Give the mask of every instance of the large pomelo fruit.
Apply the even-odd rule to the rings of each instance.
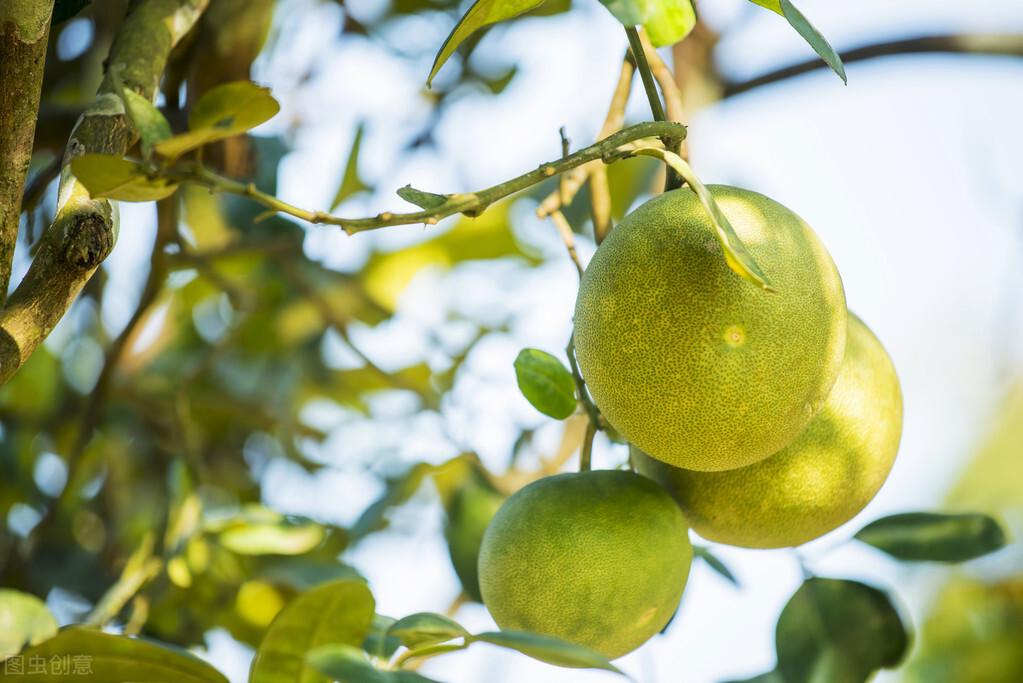
[[[567,640],[615,659],[635,649],[661,630],[677,609],[688,575],[693,554],[683,517],[673,499],[653,481],[631,472],[603,470],[559,475],[538,480],[513,494],[497,512],[484,535],[479,558],[479,580],[484,603],[501,629],[530,631]]]
[[[844,351],[847,312],[841,280],[831,257],[809,226],[790,210],[761,194],[728,186],[709,186],[713,196],[777,292],[768,293],[740,277],[727,266],[706,211],[692,191],[685,188],[660,195],[629,214],[602,243],[583,275],[575,311],[575,347],[582,373],[602,413],[631,443],[668,464],[693,470],[720,471],[750,465],[782,449],[800,433],[821,406],[838,373]]]
[[[633,463],[639,471],[660,482],[678,501],[693,529],[707,540],[753,548],[771,548],[800,545],[825,534],[853,518],[872,499],[887,478],[895,458],[901,437],[903,412],[901,390],[892,361],[877,338],[856,316],[850,314],[845,358],[838,378],[823,408],[794,442],[778,453],[754,465],[725,472],[697,472],[674,468],[633,450]]]

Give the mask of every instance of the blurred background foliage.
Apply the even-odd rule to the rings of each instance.
[[[509,330],[524,323],[511,291],[527,273],[565,262],[565,255],[531,233],[532,224],[520,218],[555,187],[553,182],[493,207],[478,219],[463,218],[403,240],[371,240],[360,261],[338,265],[309,246],[313,231],[245,201],[190,188],[159,204],[151,251],[135,253],[141,274],[132,293],[107,269],[99,271],[57,331],[0,393],[0,570],[2,585],[42,596],[63,623],[83,617],[117,581],[141,580],[147,587],[119,610],[126,628],[184,646],[203,645],[212,630],[223,629],[239,642],[255,646],[275,613],[302,590],[325,580],[355,574],[340,558],[381,530],[416,523],[400,512],[403,505],[444,509],[443,532],[463,594],[454,601],[479,600],[474,553],[484,526],[504,496],[532,478],[556,471],[577,451],[585,420],[568,419],[555,439],[536,439],[539,420],[514,418],[515,432],[484,437],[505,442],[505,462],[478,457],[467,402],[492,400],[487,383],[512,383],[512,367],[495,369],[480,361],[478,349],[507,343]],[[988,574],[960,571],[935,587],[905,679],[917,683],[1008,683],[1023,680],[1023,558],[1016,544],[1013,557]],[[179,130],[191,102],[215,84],[253,77],[256,59],[286,74],[300,38],[289,18],[311,5],[297,0],[214,0],[199,25],[174,53],[159,104]],[[103,60],[128,1],[91,2],[52,30],[19,267],[55,209],[53,178],[71,126],[100,81]],[[997,511],[1020,530],[1023,505],[1020,477],[1023,442],[1023,383],[1008,394],[983,444],[946,501],[949,509]],[[467,41],[420,103],[428,113],[398,134],[404,154],[414,156],[436,144],[436,130],[464,98],[498,97],[518,76],[514,61],[467,59],[487,30]],[[406,38],[438,15],[450,26],[464,7],[452,0],[395,0],[346,8],[338,41],[357,39],[419,65],[433,57],[435,40]],[[227,140],[208,150],[208,161],[226,175],[251,180],[271,193],[305,120],[295,111],[274,129]],[[680,78],[687,108],[694,110],[725,94],[727,85],[711,58],[719,37],[703,23],[686,43]],[[355,210],[391,175],[360,131],[344,153],[334,204]],[[462,305],[454,296],[430,301],[440,312],[423,319],[401,298],[415,278],[428,274],[450,290],[479,284],[462,276],[482,269],[493,279],[493,293],[508,298],[491,306]],[[636,160],[608,168],[615,218],[660,183],[656,162]],[[334,495],[358,514],[297,516],[274,511],[286,487],[318,477],[326,483],[298,496]],[[589,234],[589,199],[585,189],[565,215],[578,233]],[[569,0],[552,0],[516,21],[569,12]],[[307,60],[308,70],[290,75],[292,84],[319,77],[317,60]],[[396,338],[400,354],[377,347],[383,337]],[[413,428],[433,438],[403,439]]]

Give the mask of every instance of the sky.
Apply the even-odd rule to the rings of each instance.
[[[844,279],[849,306],[874,329],[895,360],[905,394],[905,430],[898,460],[885,487],[857,520],[796,552],[715,548],[743,583],[737,591],[697,561],[678,617],[668,632],[618,663],[640,683],[708,683],[749,676],[772,668],[774,619],[801,579],[799,558],[820,575],[862,579],[893,587],[900,603],[918,624],[927,599],[947,570],[906,569],[844,541],[863,523],[888,513],[936,507],[983,431],[999,399],[1023,367],[1023,184],[1023,127],[1023,59],[916,55],[848,65],[848,86],[825,70],[729,100],[699,113],[690,124],[691,163],[705,182],[727,182],[763,192],[793,209],[811,224],[831,251]],[[448,193],[491,185],[559,155],[558,127],[581,145],[595,139],[626,43],[621,28],[595,0],[581,0],[569,15],[523,21],[488,33],[472,57],[482,70],[517,64],[520,72],[501,96],[464,95],[437,130],[438,150],[401,157],[400,148],[429,111],[421,92],[432,53],[451,28],[441,16],[411,17],[396,38],[430,55],[399,57],[358,37],[336,40],[344,10],[332,3],[286,0],[277,20],[281,37],[254,74],[283,102],[283,113],[263,130],[272,134],[301,121],[279,177],[281,198],[307,208],[327,207],[336,189],[357,122],[368,122],[360,168],[381,190],[344,204],[341,213],[354,216],[403,206],[391,191],[405,184]],[[514,208],[517,231],[554,259],[533,270],[512,264],[423,274],[404,294],[396,322],[352,331],[353,339],[384,367],[397,367],[420,352],[426,333],[441,326],[445,309],[511,315],[512,328],[475,348],[444,425],[431,415],[414,418],[399,429],[384,418],[368,425],[322,409],[313,416],[333,428],[323,457],[336,457],[336,467],[312,478],[282,463],[267,474],[282,483],[267,494],[267,503],[285,511],[349,523],[379,490],[356,465],[382,443],[392,443],[402,458],[451,456],[450,431],[496,466],[522,426],[541,426],[540,442],[551,446],[558,436],[518,395],[511,369],[517,350],[529,345],[560,354],[569,333],[577,278],[551,226],[533,218],[527,201]],[[444,611],[458,590],[439,531],[442,520],[436,505],[424,504],[398,514],[395,533],[372,538],[344,557],[368,577],[382,613],[398,616],[420,610]],[[837,48],[931,32],[1023,32],[1023,8],[1017,0],[862,2],[801,1],[800,7]],[[717,56],[728,76],[742,79],[812,54],[781,18],[737,0],[699,6],[712,26],[732,27]],[[452,683],[611,681],[611,674],[558,669],[485,646],[428,663],[422,672]],[[358,268],[372,247],[396,248],[433,234],[414,226],[350,238],[331,228],[311,228],[305,247],[309,254],[342,271]],[[106,265],[114,286],[137,287],[152,236],[150,208],[122,206],[122,221],[133,224]],[[221,633],[212,635],[208,656],[237,682],[245,679],[249,654]],[[123,325],[135,302],[107,297],[102,319],[113,328]],[[493,626],[482,606],[466,606],[457,616],[471,629]],[[357,19],[380,12],[379,0],[352,0],[345,4]],[[595,463],[613,465],[622,453],[598,439]],[[638,89],[628,107],[631,121],[649,117]],[[387,417],[390,398],[381,398],[375,413]],[[583,238],[579,252],[587,259],[595,247]],[[996,571],[980,561],[971,570]]]

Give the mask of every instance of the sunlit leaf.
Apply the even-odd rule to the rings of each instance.
[[[636,153],[661,159],[684,179],[690,188],[677,191],[694,191],[705,209],[714,227],[716,236],[721,246],[727,265],[736,273],[750,282],[769,292],[774,291],[768,279],[741,240],[706,186],[701,182],[687,162],[676,154],[659,149],[641,148]]]
[[[266,554],[295,555],[302,554],[313,549],[323,540],[325,532],[322,526],[314,523],[297,524],[279,523],[269,524],[246,524],[228,529],[219,535],[220,544],[234,552],[245,555],[262,555]]]
[[[434,62],[427,80],[427,87],[431,84],[433,79],[439,70],[462,42],[476,31],[484,27],[515,17],[543,4],[544,0],[477,0],[456,25],[445,41],[435,58]]]
[[[518,385],[522,393],[537,410],[544,414],[557,419],[565,419],[575,411],[577,405],[574,380],[570,372],[556,357],[540,350],[527,348],[520,351],[514,363]]]
[[[307,658],[309,664],[332,680],[344,683],[438,683],[412,671],[400,670],[384,670],[374,667],[364,652],[357,648],[344,645],[329,645],[309,651]]]
[[[99,681],[130,681],[134,683],[227,683],[227,679],[211,665],[184,651],[140,639],[108,634],[92,629],[72,626],[62,629],[57,636],[23,652],[21,656],[25,662],[46,660],[41,673],[25,668],[24,673],[11,678],[30,683],[95,683]]]
[[[166,179],[157,177],[149,177],[145,168],[140,164],[114,155],[98,154],[86,154],[72,159],[71,169],[75,176],[86,188],[93,197],[133,202],[155,201],[169,196],[176,191],[178,185]]]
[[[388,628],[388,635],[398,638],[405,647],[413,648],[445,642],[457,638],[470,635],[462,626],[453,620],[441,614],[422,612],[403,617]]]
[[[824,37],[794,5],[788,0],[779,0],[783,15],[789,23],[845,83],[847,81],[844,66],[840,57]]]
[[[647,0],[648,6],[643,26],[652,44],[656,47],[668,46],[677,43],[688,35],[696,25],[697,17],[691,0]]]
[[[696,23],[696,15],[691,0],[601,0],[607,9],[626,27],[643,26],[652,44],[656,47],[671,45],[679,41],[691,32]]]
[[[694,556],[704,561],[714,571],[736,587],[740,587],[739,581],[725,564],[706,547],[693,545]]]
[[[156,152],[165,157],[176,158],[185,153],[212,142],[241,134],[265,122],[278,113],[280,106],[270,93],[269,88],[262,87],[248,81],[237,81],[217,86],[206,92],[196,103],[189,114],[189,132],[166,139],[155,146]]]
[[[330,207],[330,211],[335,211],[347,198],[364,191],[373,189],[363,181],[358,172],[359,157],[365,129],[364,123],[360,123],[356,130],[353,142],[346,163],[341,183],[338,188]]]
[[[858,582],[834,579],[810,578],[804,582],[782,610],[776,628],[777,667],[786,683],[817,683],[826,680],[844,683],[864,683],[876,670],[896,666],[908,650],[910,636],[885,592]],[[825,671],[830,678],[822,679]]]
[[[583,647],[555,638],[531,633],[512,631],[479,633],[471,637],[473,641],[483,642],[518,651],[540,661],[558,666],[573,668],[590,668],[606,670],[625,675],[604,656]]]
[[[855,538],[883,551],[897,559],[912,561],[961,562],[982,556],[1004,547],[1007,541],[1005,532],[997,521],[984,514],[946,514],[919,512],[894,515],[875,520],[855,534]]]
[[[57,622],[42,601],[35,596],[14,590],[0,589],[0,658],[16,654],[26,645],[35,645],[57,634]]]
[[[771,10],[784,17],[788,22],[815,51],[823,60],[843,81],[848,82],[841,58],[824,37],[790,0],[750,0],[751,2]]]
[[[365,582],[358,580],[341,580],[321,585],[300,595],[279,613],[267,630],[252,665],[250,683],[316,683],[328,680],[307,663],[306,654],[313,648],[328,644],[360,646],[368,633],[374,617],[374,600]]]

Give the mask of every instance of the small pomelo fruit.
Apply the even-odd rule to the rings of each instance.
[[[859,319],[850,313],[845,358],[837,381],[822,409],[799,437],[782,451],[755,465],[725,472],[699,472],[673,468],[633,450],[633,465],[641,472],[660,482],[677,500],[693,529],[707,540],[753,548],[772,548],[800,545],[825,534],[850,520],[872,499],[887,478],[897,452],[902,430],[902,397],[894,366],[878,339]]]
[[[640,206],[615,227],[593,257],[581,282],[575,313],[575,347],[581,371],[600,410],[631,443],[668,464],[693,470],[720,471],[749,465],[779,451],[798,435],[821,406],[837,375],[845,344],[846,308],[841,279],[827,251],[807,224],[783,206],[758,193],[726,186],[709,186],[714,198],[777,292],[768,293],[738,276],[727,266],[706,211],[692,191],[685,188],[666,193]]]
[[[479,560],[479,580],[484,603],[501,629],[529,631],[566,640],[615,658],[634,650],[662,629],[677,609],[688,575],[693,554],[683,516],[670,496],[653,481],[630,472],[604,470],[557,475],[539,480],[513,494],[494,516],[483,538]]]
[[[478,602],[482,601],[479,588],[478,575],[478,554],[484,533],[493,516],[505,500],[504,496],[477,475],[469,477],[468,482],[456,491],[452,497],[447,510],[444,534],[448,545],[451,562],[466,595]]]

